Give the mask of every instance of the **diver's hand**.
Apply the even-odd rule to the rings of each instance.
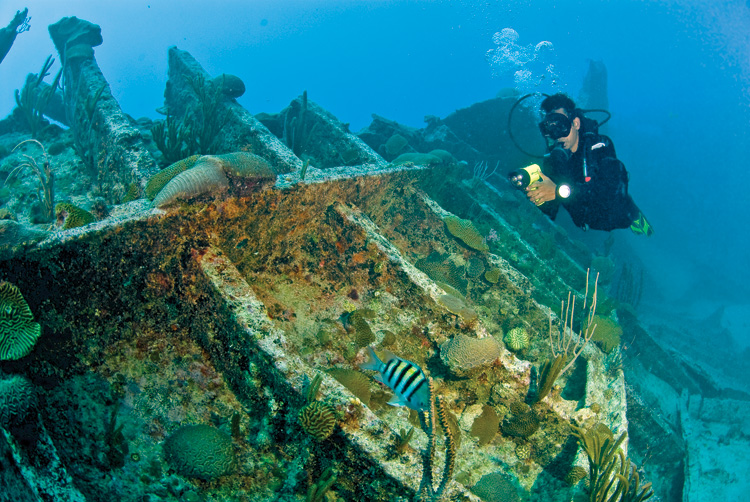
[[[557,186],[551,179],[542,173],[540,173],[541,180],[530,185],[526,188],[527,198],[537,206],[539,206],[556,198],[556,192]]]

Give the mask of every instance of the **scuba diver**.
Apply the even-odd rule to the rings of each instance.
[[[545,97],[541,104],[541,110],[546,114],[539,127],[550,148],[541,168],[536,163],[509,175],[510,182],[519,188],[525,189],[528,199],[554,220],[561,205],[566,208],[576,226],[583,228],[608,231],[621,228],[630,228],[634,233],[649,236],[653,234],[653,229],[628,193],[628,173],[623,163],[617,159],[612,141],[607,137],[598,133],[599,124],[595,120],[586,118],[570,97],[561,93]]]

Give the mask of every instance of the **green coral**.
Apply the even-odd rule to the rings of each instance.
[[[165,459],[173,470],[182,476],[201,479],[209,481],[226,474],[233,468],[235,460],[231,437],[227,434],[209,425],[188,425],[182,427],[170,435],[166,440],[163,447]]]
[[[539,419],[535,411],[528,406],[521,403],[514,403],[512,410],[512,415],[504,421],[501,427],[503,434],[514,437],[526,438],[532,435],[539,429],[540,423]]]
[[[406,165],[429,166],[441,164],[441,160],[438,156],[422,153],[411,153],[404,153],[395,158],[392,163],[395,165]]]
[[[444,343],[440,346],[440,358],[453,374],[457,376],[466,376],[477,368],[491,364],[500,357],[500,345],[493,337],[477,338],[473,338],[463,334],[459,334]]]
[[[517,489],[511,480],[503,473],[498,471],[486,474],[471,488],[471,491],[485,502],[516,502],[520,501]]]
[[[187,169],[192,168],[200,156],[201,155],[193,155],[173,163],[173,164],[162,170],[151,178],[147,183],[145,187],[145,195],[149,200],[153,200],[156,196],[170,180]]]
[[[122,203],[127,203],[136,200],[140,198],[140,186],[136,183],[130,183],[124,196],[123,195]]]
[[[215,156],[219,159],[226,174],[237,177],[262,178],[276,178],[276,172],[269,162],[264,158],[249,152],[235,152]]]
[[[369,378],[359,371],[343,368],[333,368],[328,370],[328,373],[338,381],[363,403],[369,407],[371,395]]]
[[[466,295],[468,282],[464,277],[465,272],[463,267],[458,267],[455,263],[448,255],[434,252],[428,256],[420,259],[415,262],[415,266],[430,277],[434,281],[442,286],[442,283],[446,284],[452,289],[456,290],[460,296]],[[454,293],[443,287],[448,292],[452,294]]]
[[[328,438],[333,432],[337,422],[335,410],[328,404],[318,401],[314,401],[303,407],[298,416],[299,421],[303,428],[307,433],[318,441],[322,441]]]
[[[466,275],[472,278],[476,278],[482,275],[485,271],[485,267],[484,262],[480,259],[476,257],[471,257],[468,261],[466,267]]]
[[[496,284],[499,280],[501,275],[501,270],[498,268],[492,268],[488,270],[484,273],[484,275],[485,279],[492,284]]]
[[[447,215],[444,219],[448,232],[454,237],[461,241],[470,248],[483,252],[488,252],[489,248],[485,240],[470,220],[465,220],[453,215]]]
[[[7,282],[0,282],[0,360],[16,360],[27,355],[35,345],[41,333],[41,328],[39,324],[33,321],[33,315],[28,305],[17,287]]]
[[[623,330],[617,322],[610,318],[597,315],[593,317],[592,324],[596,325],[592,338],[593,341],[600,347],[602,351],[608,354],[620,345],[621,337]]]
[[[96,221],[96,218],[89,212],[79,207],[69,203],[59,203],[55,205],[55,216],[59,223],[62,219],[62,229],[64,230],[84,226]]]
[[[526,330],[522,327],[516,327],[507,332],[503,340],[508,348],[512,351],[517,352],[525,349],[529,347],[529,336]]]
[[[350,314],[348,320],[348,324],[354,328],[354,333],[355,343],[360,347],[365,347],[375,342],[376,337],[366,320],[363,312],[359,310],[356,310]]]
[[[449,152],[445,150],[441,149],[434,149],[427,153],[431,155],[435,156],[441,159],[442,164],[445,166],[454,166],[458,164],[457,159]]]
[[[499,429],[500,419],[493,407],[484,404],[482,413],[474,421],[471,428],[471,434],[479,439],[479,446],[483,446],[489,444],[495,436]]]
[[[588,473],[586,469],[580,466],[573,466],[565,477],[564,481],[569,485],[572,486],[576,485],[581,479],[585,478]]]
[[[6,428],[10,425],[23,423],[31,410],[37,408],[37,396],[35,388],[27,378],[19,375],[14,375],[3,377],[0,373],[0,427]]]
[[[383,145],[384,149],[387,159],[391,159],[399,155],[408,145],[408,140],[404,137],[398,133],[394,133]]]
[[[463,300],[451,294],[440,295],[437,302],[444,307],[450,312],[461,317],[466,323],[471,323],[477,320],[478,316],[476,312],[465,304]]]

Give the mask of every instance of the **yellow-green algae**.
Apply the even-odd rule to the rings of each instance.
[[[96,218],[89,212],[79,207],[69,203],[58,203],[55,207],[55,213],[57,220],[63,219],[62,230],[80,227],[92,223],[96,221]]]
[[[147,183],[144,190],[146,196],[149,200],[153,200],[156,196],[172,178],[193,166],[201,155],[193,155],[174,163],[165,168],[151,178]]]

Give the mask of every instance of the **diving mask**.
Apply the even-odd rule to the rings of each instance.
[[[566,137],[570,134],[572,123],[568,117],[561,113],[553,112],[546,115],[543,121],[539,123],[539,128],[543,136],[555,140]]]

